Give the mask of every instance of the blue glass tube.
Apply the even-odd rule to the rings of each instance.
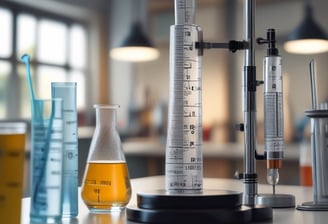
[[[30,218],[33,223],[56,223],[60,221],[62,209],[61,197],[62,179],[62,160],[63,134],[62,99],[51,99],[47,100],[39,99],[34,99],[32,103],[31,141],[31,195]]]

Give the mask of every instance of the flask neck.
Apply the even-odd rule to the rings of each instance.
[[[116,116],[117,110],[119,107],[115,105],[114,106],[110,105],[95,105],[94,107],[96,111],[96,127],[105,127],[110,128],[108,127],[115,128],[116,128],[116,120],[117,120]]]

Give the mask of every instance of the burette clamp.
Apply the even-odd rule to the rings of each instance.
[[[249,43],[245,41],[241,41],[231,40],[227,43],[210,42],[206,42],[200,41],[202,42],[196,42],[195,45],[196,49],[199,49],[200,51],[200,55],[203,55],[204,49],[211,49],[215,48],[224,49],[228,49],[233,53],[234,53],[238,50],[242,50],[250,48],[249,47]]]

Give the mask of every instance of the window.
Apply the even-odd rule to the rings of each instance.
[[[87,35],[86,26],[78,21],[73,20],[44,12],[26,8],[22,9],[17,5],[6,4],[2,6],[0,2],[0,119],[23,119],[31,117],[30,100],[29,91],[26,79],[25,65],[18,60],[24,54],[29,54],[31,59],[31,71],[34,89],[36,97],[41,98],[51,98],[51,82],[57,82],[64,81],[77,82],[77,105],[79,113],[86,108],[86,77],[88,68],[87,65]]]

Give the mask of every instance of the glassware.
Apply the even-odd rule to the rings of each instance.
[[[59,98],[63,99],[63,128],[64,126],[63,135],[63,172],[62,195],[62,217],[67,218],[76,217],[78,214],[78,130],[76,98],[76,82],[51,82],[52,98]]]
[[[202,32],[200,27],[195,24],[195,1],[175,1],[175,24],[170,27],[170,76],[168,116],[167,141],[166,145],[165,166],[166,190],[171,193],[177,192],[190,193],[198,193],[203,191],[203,172],[202,131],[202,66],[201,62],[202,58],[198,49],[194,47],[196,42],[202,41]]]
[[[313,188],[313,198],[315,204],[321,204],[328,205],[328,144],[327,146],[328,138],[328,110],[314,110],[310,111],[306,111],[306,115],[311,118],[311,138],[312,160],[312,174],[313,182],[312,180]]]
[[[91,143],[87,162],[87,166],[84,175],[81,194],[84,202],[91,212],[98,213],[123,210],[129,201],[131,196],[131,188],[128,170],[119,134],[116,128],[116,114],[119,107],[118,105],[95,105],[94,107],[96,111],[96,128]]]
[[[23,170],[25,154],[26,125],[26,124],[22,122],[0,122],[0,211],[1,223],[19,224],[21,215],[21,200],[23,192]]]
[[[63,146],[62,142],[63,138],[63,134],[62,99],[51,99],[47,100],[39,99],[34,99],[32,102],[32,112],[31,159],[31,195],[30,218],[32,222],[45,223],[55,223],[60,221],[62,212],[61,187],[62,189],[62,150]]]

